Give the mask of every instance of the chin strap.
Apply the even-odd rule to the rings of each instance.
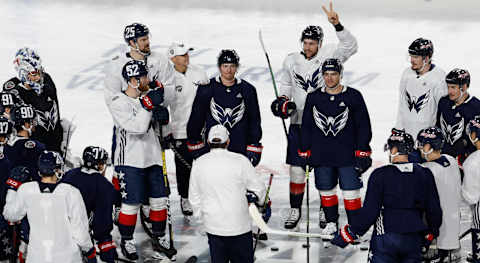
[[[30,128],[26,128],[25,125],[22,125],[22,129],[26,130],[28,133],[30,137],[32,134],[32,125]]]
[[[425,68],[427,64],[427,60],[425,59],[421,61],[423,62],[423,64],[421,68],[420,69],[416,71],[417,75],[421,75],[420,74]],[[429,57],[428,61],[430,62],[431,60]]]
[[[433,148],[432,148],[427,152],[424,151],[423,148],[420,150],[423,155],[424,155],[426,160],[428,161],[429,160],[428,155],[432,153],[433,152]]]
[[[147,57],[152,53],[150,52],[144,52],[139,49],[138,44],[135,40],[135,48],[133,48],[133,49],[145,57]]]

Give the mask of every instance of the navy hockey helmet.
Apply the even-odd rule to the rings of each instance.
[[[23,127],[25,123],[29,123],[33,125],[34,127],[36,124],[36,115],[35,111],[31,105],[21,105],[19,106],[14,108],[13,112],[11,113],[10,117],[13,122],[16,129],[23,129]]]
[[[477,141],[480,136],[480,115],[476,115],[472,120],[470,120],[466,127],[466,132],[472,143],[473,144]],[[474,131],[476,135],[476,139],[472,140],[471,135]]]
[[[100,170],[99,165],[104,164],[106,164],[108,159],[108,154],[106,150],[100,147],[94,146],[89,146],[84,149],[84,150],[82,158],[83,160],[83,166],[87,168],[98,170]]]
[[[433,44],[430,40],[423,38],[418,38],[411,43],[408,49],[409,54],[412,55],[416,55],[424,57],[432,57],[434,49]]]
[[[0,136],[4,136],[4,137],[9,135],[10,134],[11,134],[13,127],[13,123],[7,118],[3,116],[0,116]]]
[[[38,161],[38,166],[39,172],[41,176],[51,176],[56,174],[58,169],[62,170],[63,164],[63,160],[59,153],[54,151],[45,151],[40,154]]]
[[[333,71],[338,72],[341,76],[343,72],[343,66],[340,60],[338,59],[333,58],[329,58],[324,61],[322,65],[322,74],[323,74],[327,71]]]
[[[402,130],[397,129],[393,128],[392,132],[387,141],[386,145],[385,150],[390,150],[396,147],[397,149],[398,154],[406,155],[413,151],[414,147],[414,141],[413,137],[402,129]]]
[[[302,43],[304,39],[308,39],[317,40],[319,43],[323,41],[323,36],[324,36],[322,28],[320,26],[316,26],[310,25],[311,26],[307,26],[302,32],[300,40]]]
[[[217,65],[219,68],[222,64],[226,64],[228,63],[235,64],[238,68],[240,60],[240,59],[236,51],[232,49],[222,49],[217,58]]]
[[[133,23],[131,24],[126,26],[124,30],[124,38],[125,42],[129,45],[131,39],[135,42],[137,41],[137,38],[149,35],[149,30],[147,26],[143,24],[139,23]]]
[[[431,144],[430,145],[433,150],[441,150],[443,147],[445,140],[442,130],[440,128],[433,126],[435,127],[431,127],[420,130],[417,137],[417,147],[422,147],[427,144]]]
[[[138,80],[143,76],[147,76],[148,72],[148,70],[147,66],[144,61],[136,60],[132,60],[127,62],[124,66],[122,70],[122,75],[126,82],[129,82],[131,78],[135,78]]]
[[[455,68],[448,73],[445,79],[446,83],[449,84],[455,84],[460,86],[464,86],[462,85],[466,84],[468,88],[469,87],[470,81],[470,74],[467,70],[463,69]]]

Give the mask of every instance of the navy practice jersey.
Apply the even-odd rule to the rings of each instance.
[[[84,168],[76,168],[67,172],[63,177],[61,182],[72,185],[80,190],[83,199],[87,210],[87,216],[93,216],[91,227],[93,231],[93,235],[96,240],[100,242],[111,240],[111,233],[113,226],[112,214],[114,197],[115,192],[112,184],[101,174],[96,170]]]
[[[247,145],[260,142],[262,136],[261,121],[257,95],[256,90],[252,85],[245,81],[240,79],[236,79],[236,83],[232,86],[228,87],[222,84],[219,77],[211,79],[209,84],[199,86],[192,106],[192,111],[187,126],[187,135],[189,140],[194,140],[203,141],[202,135],[202,131],[205,126],[205,134],[208,134],[210,128],[215,125],[221,124],[227,128],[230,134],[230,143],[228,149],[234,152],[245,154]]]
[[[440,205],[439,197],[433,175],[429,169],[422,167],[418,164],[408,163],[384,165],[374,170],[370,176],[364,203],[355,221],[350,222],[352,231],[358,235],[362,235],[368,231],[371,226],[375,223],[375,229],[377,236],[386,233],[416,233],[426,231],[438,236],[440,226],[442,222],[442,211]],[[423,215],[426,219],[427,225],[423,222]]]
[[[0,208],[2,212],[5,205],[7,191],[7,187],[6,183],[5,183],[10,176],[11,167],[11,163],[6,156],[0,150]],[[4,221],[2,216],[0,216],[0,225],[0,229],[2,229],[1,224],[2,226],[1,221]]]
[[[33,180],[40,181],[40,177],[38,174],[38,159],[41,153],[47,149],[44,144],[36,140],[28,138],[18,136],[8,141],[4,148],[4,153],[7,157],[11,163],[12,168],[19,166],[25,166],[30,171]]]
[[[464,157],[475,150],[475,148],[471,143],[467,136],[465,129],[467,124],[477,115],[480,115],[480,100],[473,96],[471,96],[465,100],[462,104],[455,106],[455,102],[450,100],[448,96],[440,98],[439,105],[439,109],[437,113],[437,126],[441,128],[445,138],[445,143],[442,152],[450,155],[454,157],[460,156]]]
[[[32,138],[44,143],[48,150],[60,152],[61,150],[61,144],[63,137],[63,129],[60,122],[60,116],[57,95],[57,91],[53,81],[48,73],[44,73],[44,82],[43,91],[39,96],[33,89],[26,89],[16,76],[4,83],[4,91],[9,92],[15,95],[19,98],[20,103],[29,104],[33,107],[37,115],[37,125],[35,130],[32,135]]]
[[[339,94],[331,95],[325,92],[325,88],[319,89],[309,94],[307,97],[302,120],[301,133],[301,147],[302,151],[311,150],[310,165],[315,167],[320,166],[329,166],[336,167],[349,166],[353,165],[356,150],[371,151],[370,144],[372,135],[369,114],[363,98],[360,92],[353,88],[344,86],[343,90]]]

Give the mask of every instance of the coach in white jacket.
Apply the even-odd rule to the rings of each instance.
[[[194,217],[199,218],[203,221],[204,228],[207,233],[212,263],[222,262],[243,263],[253,263],[253,253],[251,223],[246,195],[247,190],[256,194],[260,199],[257,203],[263,203],[266,190],[265,186],[257,175],[250,161],[243,155],[226,150],[229,142],[227,129],[221,125],[216,125],[209,130],[208,140],[211,151],[194,161],[191,174],[189,192],[189,197],[194,213]]]

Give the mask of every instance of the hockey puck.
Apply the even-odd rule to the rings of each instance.
[[[304,248],[307,248],[311,245],[306,244],[302,244],[303,249]]]
[[[277,247],[271,247],[271,251],[279,251],[279,248]]]

